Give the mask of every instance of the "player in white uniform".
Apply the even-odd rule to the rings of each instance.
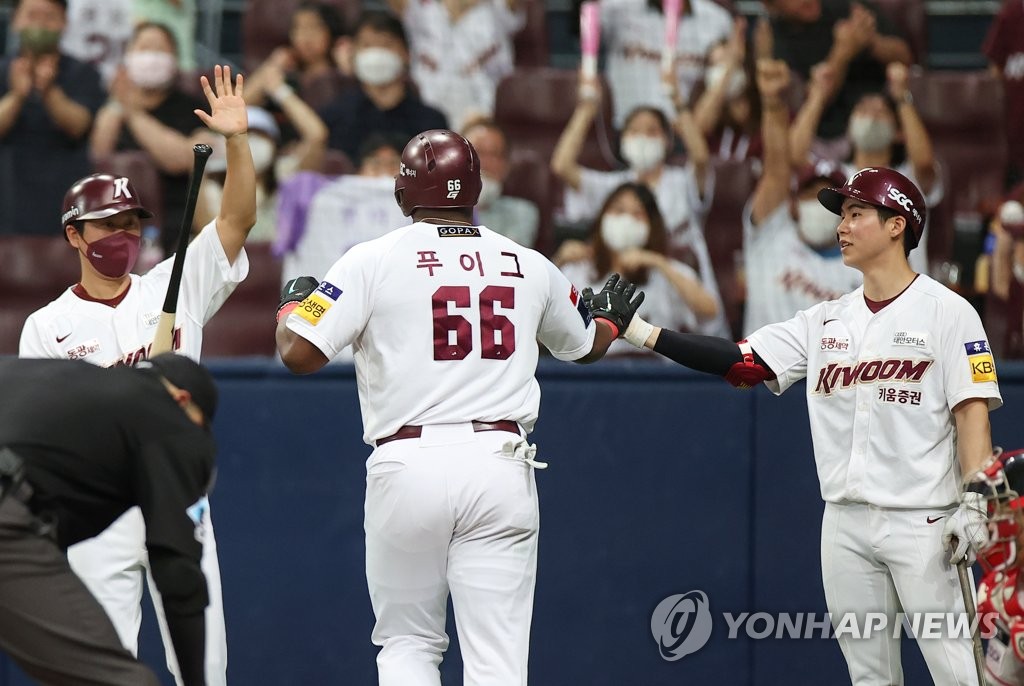
[[[172,259],[165,260],[143,276],[130,274],[139,250],[141,219],[150,216],[128,178],[97,174],[77,181],[65,196],[62,217],[65,235],[81,260],[81,280],[48,305],[30,315],[23,328],[19,352],[22,357],[80,359],[101,366],[134,365],[148,356],[169,282]],[[226,137],[229,167],[220,215],[193,240],[186,255],[173,340],[174,350],[198,361],[202,346],[202,329],[248,272],[248,261],[242,246],[255,219],[255,174],[247,140],[247,120],[240,76],[233,90],[228,67],[215,69],[216,94],[203,76],[203,86],[212,110],[199,116],[210,129]],[[137,654],[143,578],[149,571],[141,510],[133,507],[98,537],[68,548],[69,563],[108,613],[125,647]],[[219,569],[212,526],[208,511],[202,563],[211,598],[206,613],[207,685],[226,684],[226,641]],[[159,620],[168,666],[180,685],[180,676],[158,593],[150,575],[149,586]]]
[[[762,380],[776,395],[807,377],[807,403],[822,497],[826,501],[821,538],[822,573],[828,608],[834,622],[853,612],[862,627],[865,613],[885,613],[888,629],[860,639],[845,631],[838,637],[854,684],[902,684],[900,645],[893,632],[897,612],[966,612],[954,563],[970,556],[970,546],[985,540],[985,515],[976,492],[960,492],[961,478],[973,475],[992,453],[988,412],[1001,404],[995,369],[979,316],[963,298],[909,267],[907,256],[920,237],[926,214],[923,195],[907,178],[891,169],[867,168],[855,174],[842,189],[822,189],[817,196],[824,206],[843,217],[836,232],[845,263],[864,273],[864,285],[843,297],[807,308],[788,321],[764,326],[739,343],[659,329],[634,316],[624,336],[636,346],[646,346],[690,368],[721,375],[735,385],[746,387]],[[935,684],[977,684],[970,638],[946,637],[918,641]]]
[[[381,647],[377,660],[381,686],[440,685],[438,666],[449,642],[445,629],[446,602],[450,592],[455,606],[466,686],[526,684],[540,513],[532,468],[541,466],[526,439],[537,418],[541,391],[534,377],[540,340],[557,359],[588,363],[601,357],[631,315],[608,315],[617,321],[591,320],[582,296],[546,258],[485,227],[472,224],[472,212],[481,188],[479,157],[467,140],[448,130],[430,130],[415,136],[405,148],[394,192],[401,208],[415,223],[351,248],[318,283],[308,276],[295,279],[284,290],[276,337],[282,360],[295,373],[309,373],[321,368],[346,345],[353,344],[365,442],[376,447],[368,459],[365,516],[367,580],[376,621],[371,640]],[[617,312],[634,312],[643,297],[620,289],[610,297],[621,305]]]

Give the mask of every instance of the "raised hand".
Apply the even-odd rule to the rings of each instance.
[[[583,296],[585,302],[593,317],[608,320],[621,332],[625,331],[636,312],[644,301],[644,292],[636,292],[636,286],[616,273],[613,273],[599,293],[594,294],[590,288],[584,289]]]
[[[215,91],[206,76],[201,76],[201,85],[211,108],[210,114],[198,109],[194,110],[196,114],[208,128],[226,137],[246,132],[248,128],[246,105],[243,95],[244,79],[241,74],[237,75],[234,85],[231,84],[231,67],[216,65],[214,71]]]
[[[909,89],[910,72],[907,66],[899,62],[892,62],[887,65],[886,70],[887,85],[890,95],[898,101],[905,97]]]
[[[757,84],[763,101],[768,102],[781,101],[783,94],[790,83],[790,71],[785,61],[774,59],[760,59],[757,63]]]

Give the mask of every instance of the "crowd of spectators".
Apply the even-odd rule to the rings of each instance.
[[[1003,354],[1024,356],[1024,218],[1015,219],[1024,192],[1024,7],[1020,0],[1006,0],[981,47],[991,66],[987,77],[1002,84],[1008,146],[1002,185],[967,204],[950,191],[949,177],[957,170],[930,129],[928,105],[913,97],[932,74],[895,17],[868,0],[765,0],[759,17],[738,16],[728,0],[683,0],[676,46],[666,51],[662,0],[600,0],[601,68],[596,75],[581,69],[555,103],[537,96],[537,136],[511,135],[502,116],[503,84],[554,71],[516,47],[546,39],[540,0],[388,0],[359,13],[358,0],[292,0],[274,4],[282,40],[246,62],[252,150],[259,177],[259,219],[249,241],[264,244],[280,266],[273,279],[324,272],[351,245],[386,233],[404,221],[391,192],[402,146],[415,132],[436,127],[464,132],[480,153],[483,183],[476,220],[522,244],[545,251],[579,286],[599,286],[609,271],[622,271],[649,290],[649,316],[678,330],[738,337],[855,286],[859,275],[843,265],[835,240],[836,219],[814,200],[818,188],[839,184],[863,166],[890,166],[916,181],[927,199],[930,221],[921,245],[910,254],[914,269],[941,277],[1007,326]],[[158,216],[159,249],[169,253],[182,220],[192,143],[205,140],[194,110],[201,106],[195,40],[196,0],[18,0],[10,23],[15,40],[0,68],[0,236],[58,236],[55,211],[68,184],[95,169],[119,169],[126,155],[145,156],[153,182],[139,184]],[[208,166],[194,225],[203,226],[219,203],[224,151],[216,151]],[[980,217],[974,253],[954,253],[953,220]],[[551,107],[565,111],[576,104],[546,139],[541,130]]]

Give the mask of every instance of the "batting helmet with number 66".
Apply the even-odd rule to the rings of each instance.
[[[412,138],[406,146],[402,154],[399,174],[395,178],[395,199],[407,217],[417,208],[470,208],[476,205],[481,189],[480,161],[477,152],[469,141],[453,131],[436,129],[423,132]]]

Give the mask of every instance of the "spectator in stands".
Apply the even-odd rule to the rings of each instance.
[[[589,245],[576,241],[564,241],[554,260],[569,280],[579,288],[589,286],[598,292],[612,272],[619,273],[644,290],[646,298],[639,311],[642,317],[656,312],[681,326],[688,332],[701,331],[701,324],[715,321],[722,308],[716,293],[705,288],[698,274],[689,266],[668,256],[668,235],[654,195],[645,184],[626,181],[609,194],[591,227]],[[609,350],[609,354],[636,353],[635,349],[618,340]]]
[[[624,127],[629,116],[637,107],[652,105],[669,117],[675,115],[674,102],[662,84],[662,52],[664,43],[665,23],[661,0],[601,0],[601,22],[607,56],[606,76],[612,91],[614,123],[617,130]],[[729,12],[712,0],[683,0],[673,69],[676,89],[684,102],[689,102],[694,86],[703,79],[708,54],[713,46],[728,39],[732,31],[733,21]]]
[[[1008,186],[1024,180],[1024,128],[1021,124],[1024,120],[1024,4],[1018,0],[1006,0],[993,22],[983,45],[983,50],[989,61],[991,69],[1003,80],[1007,113],[1007,121],[1011,123],[1007,130],[1009,146],[1009,173],[1007,181]]]
[[[321,108],[343,91],[347,82],[333,61],[334,48],[345,39],[344,23],[337,9],[325,3],[305,0],[297,6],[291,17],[289,44],[277,48],[253,74],[246,84],[246,97],[253,105],[264,106],[266,98],[275,99],[275,91],[283,81],[313,108]]]
[[[893,62],[887,66],[887,91],[862,94],[851,113],[847,128],[852,156],[842,167],[847,179],[865,167],[885,167],[894,168],[912,181],[923,192],[928,209],[937,206],[944,196],[941,171],[928,133],[914,106],[909,87],[909,71],[905,65]],[[815,66],[805,103],[791,127],[790,139],[792,160],[797,165],[806,164],[817,124],[825,108],[833,80],[830,64]],[[927,233],[927,225],[916,249],[909,254],[910,266],[919,273],[928,273]]]
[[[160,24],[144,23],[137,26],[125,53],[123,65],[112,81],[109,100],[98,113],[90,142],[90,151],[94,160],[100,160],[118,151],[144,150],[158,170],[163,194],[161,244],[166,254],[172,254],[184,214],[188,179],[193,163],[192,145],[203,128],[194,112],[206,106],[202,100],[182,90],[178,84],[177,43],[169,28]]]
[[[109,85],[122,61],[124,51],[133,34],[134,22],[133,0],[68,0],[68,23],[61,40],[61,51],[81,61],[91,64],[100,72],[104,85]]]
[[[767,324],[788,320],[798,312],[824,300],[836,298],[857,287],[862,281],[860,273],[844,264],[837,239],[838,218],[823,208],[817,200],[817,192],[823,187],[844,185],[846,177],[834,162],[823,160],[800,169],[794,185],[788,146],[789,111],[784,98],[790,79],[789,69],[782,60],[758,60],[757,81],[761,99],[764,150],[762,175],[744,212],[744,269],[747,294],[743,334],[748,334]]]
[[[327,136],[327,128],[314,111],[293,92],[287,97],[281,97],[280,101],[290,123],[300,134],[297,142],[281,147],[281,132],[272,114],[263,108],[248,107],[249,139],[257,180],[257,221],[249,235],[249,241],[275,241],[279,184],[300,171],[315,171],[321,169]],[[208,176],[202,186],[202,203],[196,210],[197,225],[203,226],[202,221],[215,216],[215,208],[220,207],[227,164],[226,150],[222,138],[208,141],[215,149],[207,165]]]
[[[1013,283],[1016,282],[1016,288],[1024,287],[1024,207],[1019,201],[1010,200],[1002,204],[1000,210],[990,223],[990,230],[995,237],[995,245],[993,251],[990,289],[993,294],[1002,300],[1008,300]]]
[[[49,208],[75,180],[89,174],[91,169],[88,157],[87,138],[95,113],[103,103],[104,95],[98,72],[92,67],[59,52],[61,36],[66,24],[66,3],[62,0],[19,0],[11,24],[18,37],[19,53],[0,62],[0,233],[52,235],[53,223]]]
[[[514,69],[513,35],[525,26],[525,14],[521,0],[460,0],[456,2],[441,0],[387,0],[390,7],[402,19],[411,44],[412,60],[411,74],[425,103],[441,110],[454,129],[463,129],[470,118],[493,115],[496,89],[500,80]]]
[[[140,23],[154,23],[169,27],[174,37],[178,48],[180,69],[187,71],[196,69],[195,45],[196,25],[196,0],[133,0],[135,8],[135,20]]]
[[[717,295],[718,288],[703,232],[703,220],[710,206],[713,190],[713,175],[706,142],[688,108],[681,106],[675,118],[675,126],[688,152],[686,166],[667,164],[666,157],[673,148],[673,128],[659,107],[639,106],[625,121],[619,149],[629,169],[606,172],[581,167],[578,160],[588,129],[600,108],[599,89],[583,82],[576,108],[554,151],[551,163],[552,170],[566,185],[563,217],[570,222],[590,222],[596,215],[612,190],[627,181],[636,181],[649,187],[655,196],[668,233],[670,254],[685,253],[695,257],[697,270],[705,287]],[[723,311],[704,333],[723,336],[728,330]]]
[[[476,149],[480,157],[482,188],[476,208],[477,221],[527,247],[535,247],[539,225],[539,209],[535,204],[525,199],[503,195],[503,184],[507,177],[510,163],[507,136],[493,119],[483,118],[470,121],[463,133]]]
[[[409,138],[425,130],[448,128],[444,114],[425,104],[410,87],[408,79],[409,52],[407,39],[401,21],[389,13],[370,11],[364,13],[355,30],[353,66],[360,87],[347,90],[333,100],[320,113],[330,132],[329,147],[342,150],[353,160],[358,157],[361,142],[373,132]]]
[[[912,56],[908,43],[900,36],[891,22],[868,3],[851,0],[764,0],[771,22],[774,56],[786,62],[790,68],[804,80],[809,80],[812,66],[827,61],[834,73],[833,90],[817,131],[818,138],[833,142],[843,138],[852,109],[864,93],[882,91],[886,82],[885,66],[891,62],[912,63]]]
[[[736,20],[730,40],[715,45],[708,54],[709,64],[704,77],[704,88],[694,107],[694,119],[706,138],[712,155],[723,160],[741,160],[761,157],[760,120],[760,100],[757,94],[755,79],[749,75],[746,45],[746,20],[741,18]]]

